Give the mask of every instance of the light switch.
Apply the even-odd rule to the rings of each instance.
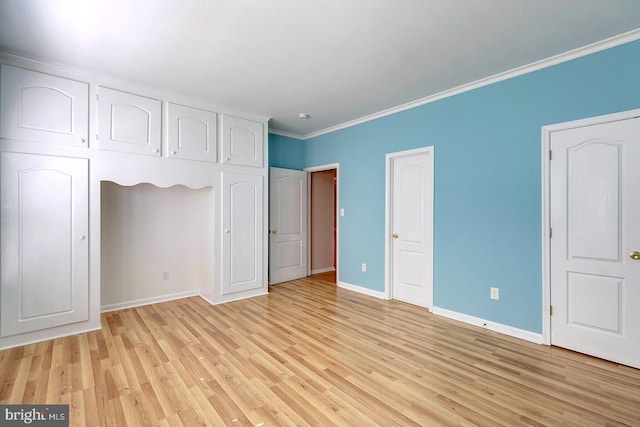
[[[341,208],[340,211],[340,216],[344,216],[345,215],[344,210],[344,208]]]

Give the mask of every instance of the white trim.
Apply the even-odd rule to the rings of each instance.
[[[297,139],[305,140],[357,125],[430,103],[479,88],[566,62],[595,53],[627,43],[640,39],[640,28],[615,36],[584,46],[547,58],[468,83],[431,95],[346,122],[317,131],[302,135],[289,132],[281,132],[273,130],[270,132]]]
[[[550,168],[548,156],[550,148],[551,136],[553,132],[631,119],[636,117],[640,117],[640,109],[635,109],[626,111],[566,122],[544,126],[542,128],[542,146],[541,165],[542,175],[541,179],[542,191],[542,275],[543,279],[542,296],[543,343],[547,345],[551,345],[551,322],[549,309],[551,302],[551,284],[550,271],[551,256],[549,232],[550,225],[550,194],[551,190],[550,173]]]
[[[431,189],[432,222],[431,226],[433,231],[434,225],[433,221],[434,217],[434,206],[435,172],[435,150],[434,146],[429,146],[392,153],[387,153],[385,157],[385,258],[384,293],[385,299],[393,299],[391,284],[392,280],[391,240],[392,228],[392,207],[391,202],[393,169],[393,160],[400,157],[408,156],[425,153],[430,154],[430,162],[432,177],[431,181],[433,185]],[[430,294],[430,300],[426,303],[429,310],[433,305],[433,268],[432,270],[431,280],[432,288]],[[433,233],[431,244],[434,245]],[[433,265],[433,256],[431,259],[431,265]],[[433,255],[433,245],[431,253]]]
[[[331,163],[333,164],[328,164],[304,168],[303,171],[310,173],[336,169],[336,202],[335,207],[336,227],[335,257],[336,263],[335,269],[336,273],[336,283],[339,283],[339,273],[340,231],[340,217],[339,213],[340,199],[340,172],[339,163]],[[308,176],[308,187],[307,200],[308,204],[307,209],[308,219],[307,217],[308,225],[307,229],[309,230],[311,225],[311,210],[310,206],[311,200],[311,180]],[[308,249],[307,253],[308,259],[308,270],[309,274],[316,274],[311,271],[311,240],[309,237],[307,240]]]
[[[326,267],[328,268],[324,268],[312,270],[310,272],[311,275],[324,273],[336,271],[336,268],[334,267]]]
[[[202,295],[197,295],[201,298],[210,304],[213,305],[225,304],[225,303],[248,299],[248,298],[252,298],[261,296],[268,295],[268,290],[263,292],[252,295],[236,296],[232,296],[227,298],[223,297],[216,301]]]
[[[487,329],[493,331],[528,341],[538,344],[543,344],[543,338],[541,334],[536,333],[483,319],[457,312],[434,306],[431,312],[436,315]]]
[[[192,291],[188,291],[153,297],[145,298],[129,301],[101,306],[101,313],[130,308],[159,303],[195,296],[200,296],[200,290],[196,290]]]
[[[0,346],[0,351],[9,349],[11,348],[27,346],[32,344],[41,343],[45,341],[52,341],[56,339],[70,336],[74,336],[92,332],[95,331],[102,330],[103,324],[95,327],[90,327],[77,330],[70,332],[57,333],[52,335],[49,335],[45,338],[35,338],[24,341],[21,341],[7,344],[7,345]]]
[[[306,139],[301,135],[296,133],[283,131],[278,130],[274,129],[269,129],[268,132],[277,135],[291,138],[301,140]]]
[[[337,281],[337,287],[348,290],[353,291],[380,299],[387,299],[384,292],[376,291],[371,289],[356,285],[351,284],[345,282]]]

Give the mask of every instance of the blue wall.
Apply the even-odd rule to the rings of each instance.
[[[300,168],[340,162],[340,207],[345,209],[345,216],[340,219],[340,281],[378,291],[384,291],[385,153],[432,145],[435,147],[434,304],[439,307],[538,333],[542,333],[541,160],[541,126],[632,109],[640,107],[640,40],[382,118],[304,141],[271,135],[270,152],[271,166]],[[490,286],[500,287],[500,301],[489,300]],[[368,272],[362,273],[359,266],[367,262]]]

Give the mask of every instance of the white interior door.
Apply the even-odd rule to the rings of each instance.
[[[270,168],[270,224],[269,283],[274,284],[307,276],[307,173],[303,171],[275,168]]]
[[[551,136],[552,159],[550,163],[551,195],[550,217],[552,230],[551,246],[551,344],[640,368],[640,230],[640,190],[640,119],[636,118],[603,124],[553,132]]]
[[[391,298],[430,308],[433,300],[433,149],[410,154],[391,157],[392,180],[391,193]]]

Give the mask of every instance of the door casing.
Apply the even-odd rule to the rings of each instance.
[[[339,208],[340,204],[340,176],[339,163],[331,163],[333,164],[328,164],[304,168],[303,170],[308,173],[317,172],[336,169],[336,201],[335,205],[336,227],[335,257],[336,259],[336,283],[340,283],[339,277],[339,272],[340,224]],[[308,190],[307,197],[308,231],[311,227],[311,179],[307,179]],[[308,258],[307,263],[307,275],[311,275],[311,239],[307,237],[307,243],[308,247],[307,254]]]

